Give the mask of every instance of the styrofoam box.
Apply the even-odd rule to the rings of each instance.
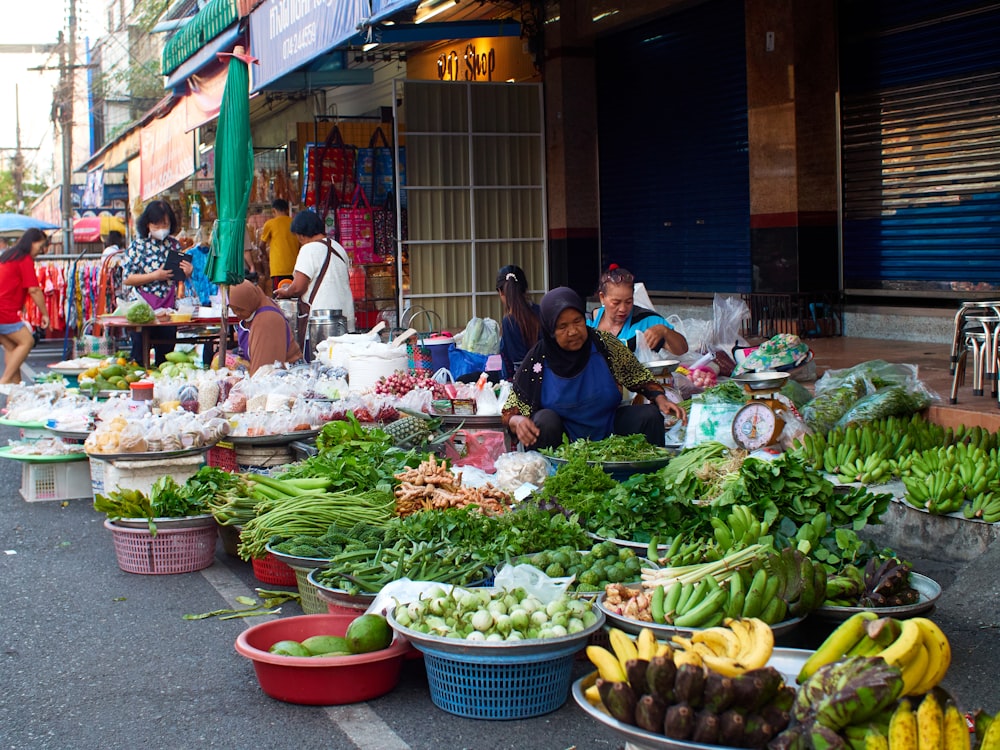
[[[104,494],[117,488],[135,489],[148,494],[156,480],[165,475],[170,475],[178,484],[182,484],[197,472],[204,463],[204,455],[199,454],[171,459],[143,460],[116,459],[108,461],[91,458],[89,462],[90,466],[91,485],[93,494]]]
[[[22,463],[22,484],[19,492],[27,502],[47,501],[51,500],[60,501],[74,499],[86,499],[90,497],[90,486],[87,462],[78,460],[61,463]]]

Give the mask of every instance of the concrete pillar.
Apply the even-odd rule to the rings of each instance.
[[[559,22],[546,24],[544,73],[546,122],[549,277],[550,288],[566,284],[586,297],[594,293],[600,271],[598,226],[599,216],[595,50],[587,3],[565,0],[560,5]]]
[[[837,205],[837,82],[836,17],[834,0],[775,0],[765,3],[746,1],[747,82],[751,225],[751,256],[754,269],[753,292],[792,293],[840,289]]]

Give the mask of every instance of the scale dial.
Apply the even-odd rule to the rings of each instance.
[[[737,412],[733,420],[732,427],[733,437],[737,444],[748,451],[753,451],[775,443],[784,425],[772,408],[766,401],[757,400],[749,402]]]

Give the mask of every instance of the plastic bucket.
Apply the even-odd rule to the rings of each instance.
[[[452,337],[442,336],[424,338],[420,344],[429,351],[431,358],[431,364],[430,371],[436,372],[442,368],[449,369],[449,348],[454,343]]]

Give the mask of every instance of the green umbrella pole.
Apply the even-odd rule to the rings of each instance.
[[[228,285],[220,285],[221,317],[220,338],[219,349],[217,359],[217,367],[225,367],[228,337]]]

